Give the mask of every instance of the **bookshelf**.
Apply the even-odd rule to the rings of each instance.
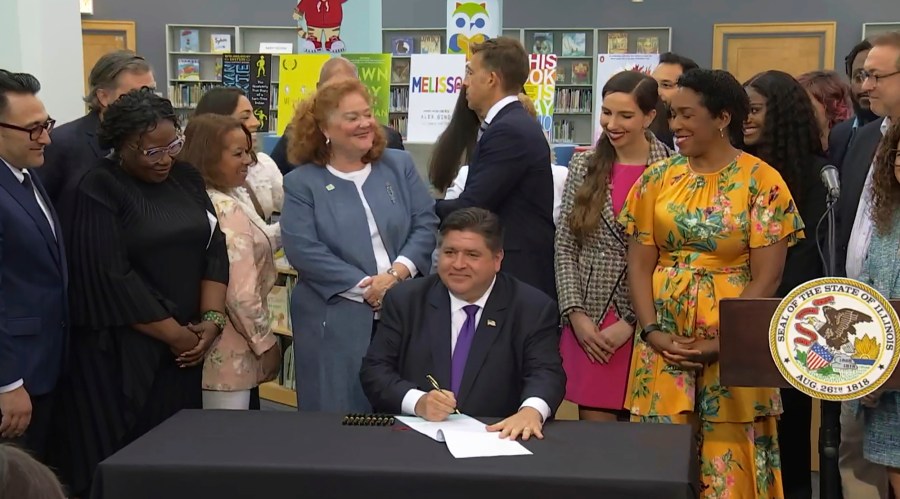
[[[554,144],[569,143],[588,146],[592,141],[593,116],[593,98],[597,49],[596,43],[597,30],[593,28],[575,28],[553,29],[530,28],[520,30],[520,40],[528,53],[555,54],[558,59],[555,102],[551,140]]]
[[[229,25],[179,24],[166,24],[166,60],[167,96],[172,102],[182,123],[186,122],[202,95],[212,87],[221,85],[222,53],[260,53],[261,43],[291,43],[294,53],[297,49],[297,35],[295,26],[251,26]],[[272,54],[273,65],[271,118],[269,122],[269,131],[277,131],[278,58],[280,54]],[[213,45],[212,35],[227,35],[227,50],[215,51]],[[190,79],[180,78],[183,69],[198,73]],[[186,47],[182,35],[190,30],[197,35],[184,35],[189,42]]]
[[[382,53],[392,53],[389,125],[400,133],[405,140],[407,136],[407,129],[411,55],[422,53],[423,45],[423,40],[438,41],[435,53],[446,53],[446,27],[436,28],[404,29],[388,28],[382,29]]]
[[[289,265],[281,249],[275,256],[277,275],[276,284],[267,300],[272,321],[272,329],[277,336],[282,349],[282,364],[280,372],[275,380],[261,384],[259,388],[261,398],[281,404],[296,407],[298,402],[295,390],[295,379],[293,341],[293,335],[290,316],[290,296],[297,278],[297,272]]]

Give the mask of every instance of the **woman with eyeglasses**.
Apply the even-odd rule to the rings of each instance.
[[[225,299],[229,265],[225,242],[200,173],[192,167],[175,159],[184,143],[177,118],[170,102],[145,88],[126,93],[107,109],[99,130],[100,146],[113,152],[82,178],[76,197],[73,235],[69,244],[71,337],[69,371],[58,410],[65,415],[62,439],[58,437],[61,473],[75,496],[88,497],[92,476],[98,463],[184,408],[201,408],[201,365],[206,353],[225,325]]]

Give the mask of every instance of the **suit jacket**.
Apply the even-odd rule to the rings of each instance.
[[[339,296],[357,285],[364,277],[375,275],[378,270],[365,210],[355,184],[332,174],[325,167],[307,163],[285,176],[285,209],[280,220],[284,250],[289,261],[300,276],[291,298],[292,329],[296,332],[294,338],[297,389],[300,410],[358,412],[370,410],[359,383],[360,363],[371,338],[373,315],[370,305]],[[388,150],[374,164],[362,188],[391,262],[401,255],[411,260],[421,274],[428,272],[436,239],[437,218],[433,211],[433,200],[407,152]]]
[[[51,227],[33,194],[24,187],[4,163],[0,160],[0,387],[23,379],[27,390],[31,396],[47,394],[55,387],[64,361],[68,336],[67,272],[65,251],[61,237],[54,237]],[[48,206],[59,236],[59,220],[38,177],[32,174],[33,184]]]
[[[830,163],[840,169],[847,152],[851,144],[851,140],[855,138],[856,133],[859,129],[854,129],[855,118],[850,118],[834,126],[829,133],[828,148],[827,152]]]
[[[290,124],[276,144],[270,155],[284,175],[297,167],[288,160],[287,150],[288,138],[290,128]],[[403,143],[402,136],[393,128],[385,125],[381,125],[386,135],[388,149],[405,150]]]
[[[540,397],[555,412],[565,394],[566,378],[559,353],[558,316],[556,303],[538,290],[501,272],[486,303],[473,339],[459,391],[456,395],[459,412],[478,417],[505,417],[517,412],[521,404],[530,397]],[[394,287],[385,296],[380,324],[362,364],[360,378],[365,392],[375,411],[400,414],[403,397],[412,389],[427,391],[433,389],[425,376],[429,374],[448,384],[451,372],[451,316],[449,291],[436,274],[422,279],[409,280]]]
[[[520,103],[514,102],[501,109],[488,126],[473,151],[465,191],[455,200],[437,200],[436,211],[442,220],[455,210],[468,207],[486,208],[499,216],[504,232],[504,255],[502,270],[555,298],[556,292],[554,269],[554,243],[555,225],[552,217],[554,190],[549,147],[540,125],[528,114]]]
[[[868,173],[879,144],[883,137],[880,129],[883,119],[878,119],[858,129],[852,145],[847,152],[841,165],[836,165],[841,171],[841,195],[837,208],[836,266],[838,275],[846,276],[846,260],[849,243],[854,222]]]
[[[43,182],[50,200],[59,214],[64,241],[70,241],[77,189],[82,176],[99,163],[99,159],[106,156],[108,151],[100,149],[97,134],[100,123],[99,112],[92,112],[83,117],[54,129],[51,135],[52,143],[45,148],[45,163],[37,172]]]

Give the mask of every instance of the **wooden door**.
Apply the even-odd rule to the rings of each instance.
[[[726,70],[732,73],[739,81],[744,82],[760,72],[768,70],[781,70],[796,76],[812,70],[834,69],[836,22],[812,22],[805,23],[718,24],[714,25],[713,68]]]
[[[91,70],[99,59],[106,54],[121,49],[136,50],[135,38],[135,23],[131,21],[90,21],[86,20],[82,22],[84,74],[84,88],[86,93],[89,87],[88,81]]]

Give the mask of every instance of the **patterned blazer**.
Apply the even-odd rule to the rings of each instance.
[[[623,228],[617,221],[613,211],[611,191],[607,193],[601,221],[597,228],[580,244],[571,230],[568,221],[574,205],[575,194],[584,181],[588,164],[595,151],[588,151],[574,156],[569,165],[569,174],[565,185],[560,216],[555,239],[555,258],[558,301],[563,322],[568,324],[568,314],[574,309],[582,309],[594,322],[600,322],[610,306],[614,306],[620,318],[633,313],[625,272],[628,240]],[[664,160],[675,152],[648,132],[650,143],[649,165]]]

